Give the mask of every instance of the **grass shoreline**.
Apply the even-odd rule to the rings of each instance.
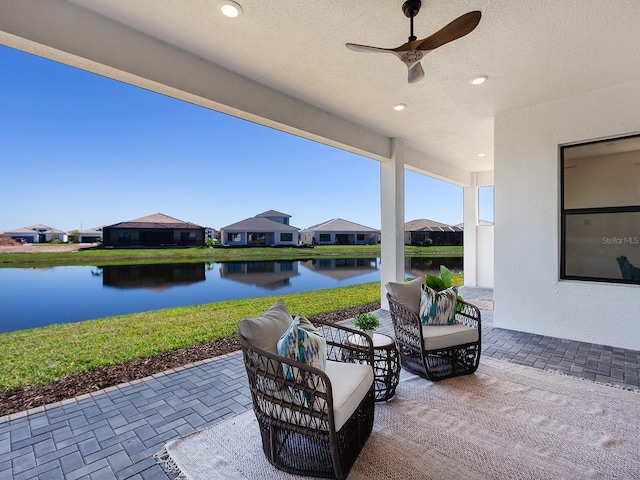
[[[91,371],[103,366],[117,365],[142,358],[146,358],[202,343],[233,337],[237,334],[237,322],[243,318],[259,316],[278,300],[284,300],[293,315],[299,313],[310,316],[380,301],[380,281],[354,286],[292,294],[234,300],[182,307],[177,307],[65,324],[60,324],[0,334],[0,393],[23,387],[48,384],[67,376]]]
[[[379,302],[381,291],[380,281],[352,286],[281,295],[224,301],[190,306],[176,307],[64,324],[60,324],[0,334],[0,394],[21,388],[50,384],[63,378],[92,371],[102,367],[118,365],[205,343],[232,338],[237,334],[237,322],[243,318],[259,316],[277,300],[284,300],[293,315],[301,313],[308,317]],[[311,250],[319,257],[357,256],[353,251],[358,251],[362,257],[379,253],[379,248],[357,247],[318,247],[314,249],[298,249],[306,253]],[[288,249],[234,249],[237,256],[228,259],[237,261],[263,259],[266,250],[277,259],[289,259],[282,256]],[[56,265],[80,265],[84,263],[69,263],[67,258],[84,252],[71,252],[67,254],[56,253],[0,254],[0,263],[5,256],[26,255],[36,258],[42,255],[55,255],[58,259]],[[410,247],[404,251],[442,256],[450,254],[453,247]],[[136,249],[136,263],[160,263],[157,257]],[[454,275],[454,285],[463,285],[463,274]],[[20,262],[20,267],[32,267],[41,261]],[[183,252],[179,261],[186,261],[194,252]],[[257,255],[248,259],[247,254]],[[0,266],[16,266],[4,263]],[[218,257],[215,261],[224,261]],[[192,261],[203,261],[199,258]]]
[[[196,262],[255,261],[282,260],[305,260],[317,258],[380,257],[380,245],[346,246],[318,246],[311,248],[279,248],[271,247],[215,248],[119,249],[103,248],[88,248],[71,252],[38,252],[35,246],[31,247],[33,251],[21,253],[0,253],[0,268],[42,267],[72,265],[102,265]],[[448,257],[463,257],[463,246],[418,247],[405,246],[405,256]]]
[[[66,324],[60,324],[0,334],[0,394],[26,387],[50,384],[63,378],[95,370],[101,367],[117,365],[140,359],[147,358],[200,344],[235,337],[237,333],[237,322],[243,318],[259,316],[278,300],[283,300],[293,315],[301,313],[309,317],[319,314],[343,310],[380,301],[380,281],[351,286],[283,295],[225,301],[115,316]],[[456,274],[453,281],[454,285],[460,286],[464,283],[463,274]]]

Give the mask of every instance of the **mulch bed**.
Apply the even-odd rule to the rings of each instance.
[[[156,373],[235,351],[241,349],[236,337],[198,345],[119,365],[102,367],[93,371],[64,378],[52,384],[37,386],[29,386],[0,394],[0,417],[32,408],[56,402],[109,387],[115,385],[146,377]],[[319,319],[337,322],[355,317],[359,313],[371,312],[380,308],[380,301],[374,303],[309,317],[310,320]]]

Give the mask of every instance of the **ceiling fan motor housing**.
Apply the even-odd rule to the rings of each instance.
[[[422,59],[423,55],[420,51],[416,50],[412,50],[407,52],[402,55],[401,60],[407,65],[418,62]]]
[[[403,3],[402,9],[404,13],[407,17],[412,18],[417,15],[420,10],[421,6],[421,0],[408,0]]]

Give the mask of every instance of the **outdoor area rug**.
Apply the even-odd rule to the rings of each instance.
[[[382,479],[640,479],[640,393],[488,358],[481,361],[479,370],[474,374],[433,383],[404,371],[394,398],[388,402],[376,404],[374,429],[349,475],[349,480]],[[239,479],[252,480],[305,478],[284,473],[270,465],[263,454],[258,426],[251,410],[170,443],[156,456],[173,478],[194,480]]]

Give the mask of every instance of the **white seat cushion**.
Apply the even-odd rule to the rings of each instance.
[[[329,376],[333,391],[335,430],[339,431],[355,411],[369,390],[374,380],[373,368],[368,365],[349,363],[345,363],[327,360],[327,367],[325,373]],[[298,408],[292,409],[285,405],[281,405],[276,402],[270,402],[259,399],[258,402],[261,409],[274,417],[290,423],[307,426],[308,417],[302,418]],[[287,387],[279,391],[265,391],[276,398],[284,400],[287,404],[292,403],[300,406],[300,399],[292,394]],[[321,429],[326,429],[326,425],[318,419],[314,428]],[[313,407],[316,411],[324,408],[324,402],[319,402]]]
[[[479,340],[478,329],[467,326],[463,324],[456,324],[452,325],[423,325],[422,329],[424,338],[424,350],[434,350],[452,347],[458,345],[476,342]]]
[[[360,404],[365,396],[368,392],[374,380],[373,368],[369,365],[339,362],[328,360],[326,366],[326,374],[330,377],[333,393],[335,429],[339,431]]]

